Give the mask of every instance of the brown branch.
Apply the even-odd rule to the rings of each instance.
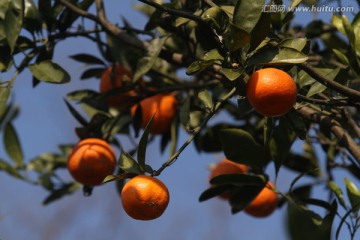
[[[346,108],[343,108],[341,112],[344,117],[347,121],[347,122],[352,129],[353,129],[355,134],[360,138],[360,128],[352,117],[349,112]]]
[[[329,116],[315,110],[309,107],[305,106],[300,106],[297,110],[301,115],[311,121],[319,124],[330,130],[339,140],[339,142],[340,146],[345,147],[356,160],[359,164],[360,162],[360,148],[354,140],[347,131],[343,128],[342,128],[341,124]]]
[[[317,81],[331,89],[336,91],[350,98],[351,100],[356,101],[360,101],[360,92],[356,90],[347,87],[343,85],[325,77],[321,74],[315,69],[307,63],[302,63],[298,65],[298,66],[313,78],[317,80]]]

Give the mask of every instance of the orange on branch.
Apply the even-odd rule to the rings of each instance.
[[[135,101],[139,93],[137,89],[126,91],[125,88],[123,92],[120,87],[129,88],[127,87],[134,88],[135,86],[133,82],[132,83],[133,76],[132,72],[127,69],[120,64],[116,64],[114,69],[113,66],[107,68],[102,74],[100,80],[100,92],[106,94],[111,94],[108,92],[119,90],[119,93],[109,96],[107,100],[109,106],[113,107],[120,110],[124,110],[129,108]],[[142,80],[138,80],[141,82]]]
[[[212,170],[211,168],[210,179],[211,179],[217,176],[225,174],[243,174],[248,172],[248,168],[246,165],[242,164],[236,163],[227,159],[223,159],[214,166]],[[220,195],[219,196],[224,199],[229,199],[230,195],[229,196],[229,192],[225,192]]]
[[[254,109],[259,113],[265,116],[273,117],[285,115],[293,106],[296,102],[297,92],[297,88],[294,79],[290,75],[283,71],[275,68],[266,68],[254,72],[248,80],[246,87],[246,94],[247,98]]]
[[[155,219],[159,217],[163,214],[167,207],[169,202],[169,192],[166,186],[163,182],[156,178],[150,176],[142,175],[138,175],[133,178],[126,183],[123,188],[121,192],[121,199],[122,205],[126,213],[131,217],[138,220],[151,220]]]
[[[67,167],[70,173],[75,180],[87,186],[91,186],[100,185],[106,176],[111,174],[114,172],[116,165],[116,158],[113,150],[111,146],[105,141],[101,139],[95,138],[89,138],[79,142],[72,150],[71,154],[69,155],[67,163]]]
[[[278,204],[278,200],[276,192],[274,190],[274,185],[270,182],[269,181],[266,185],[251,203],[244,210],[246,213],[252,216],[257,217],[266,217],[273,213],[276,208],[277,208]]]
[[[171,123],[176,114],[177,110],[177,101],[176,97],[172,94],[159,94],[143,99],[138,105],[134,105],[131,109],[131,115],[134,117],[138,107],[141,106],[141,128],[145,128],[152,117],[155,113],[150,131],[150,133],[155,134],[164,134],[170,130]]]

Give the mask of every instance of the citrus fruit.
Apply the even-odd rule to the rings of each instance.
[[[296,101],[297,93],[297,88],[294,79],[290,75],[283,71],[275,68],[264,68],[253,73],[248,80],[246,87],[246,95],[252,107],[259,113],[265,116],[273,117],[285,115],[292,108]]]
[[[150,176],[144,175],[137,175],[126,183],[123,188],[121,192],[121,197],[122,205],[126,213],[131,217],[138,220],[151,220],[155,219],[159,217],[163,214],[167,207],[169,202],[169,193],[167,188],[163,182],[156,178]]]
[[[270,182],[269,181],[266,185],[251,203],[244,210],[246,213],[252,216],[257,217],[266,217],[273,213],[276,208],[277,208],[278,204],[278,200],[276,192],[274,190],[274,185]]]
[[[171,123],[176,114],[177,110],[177,101],[176,97],[172,94],[159,94],[143,99],[138,105],[134,105],[131,109],[131,114],[134,118],[137,108],[141,105],[141,128],[145,128],[152,117],[155,113],[150,131],[150,133],[155,134],[164,134],[170,130]]]
[[[246,165],[242,164],[236,163],[227,159],[224,159],[220,161],[211,169],[210,178],[211,179],[217,176],[224,174],[236,174],[240,173],[241,174],[246,173],[248,172],[248,168]],[[219,195],[219,196],[224,199],[229,199],[230,196],[228,192],[225,192]]]
[[[101,139],[95,138],[89,138],[81,141],[76,145],[74,147],[68,158],[67,167],[70,173],[75,180],[87,186],[91,186],[100,185],[106,176],[112,174],[115,169],[116,163],[116,158],[113,150],[111,146],[105,141]]]
[[[139,93],[137,89],[126,91],[125,89],[124,92],[119,88],[123,87],[134,87],[134,83],[132,81],[133,76],[132,72],[127,69],[120,64],[116,64],[114,69],[113,66],[107,68],[102,74],[100,78],[100,92],[105,94],[109,94],[107,101],[110,106],[120,110],[124,110],[129,108],[135,101]],[[111,91],[116,90],[114,89],[118,89],[119,93],[112,95]],[[141,82],[141,80],[138,81]]]

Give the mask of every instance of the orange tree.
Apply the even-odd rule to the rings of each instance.
[[[75,129],[80,141],[87,138],[100,138],[117,147],[121,152],[117,162],[117,172],[104,178],[103,183],[114,181],[121,187],[125,180],[141,173],[157,177],[177,160],[181,161],[181,153],[190,144],[194,144],[199,152],[223,152],[227,159],[249,166],[248,173],[224,174],[210,179],[211,187],[199,193],[201,202],[231,190],[228,201],[234,214],[246,209],[266,186],[268,175],[263,169],[273,163],[276,178],[281,168],[288,168],[299,173],[284,192],[274,189],[279,199],[278,207],[287,207],[290,234],[293,239],[329,239],[333,231],[337,239],[346,226],[353,240],[359,224],[360,194],[356,181],[346,177],[344,182],[336,182],[334,177],[336,169],[343,169],[356,180],[360,177],[359,116],[360,96],[359,85],[360,63],[360,16],[353,5],[354,18],[350,20],[340,11],[333,14],[329,22],[315,20],[304,26],[295,26],[291,23],[297,11],[288,11],[319,2],[295,0],[286,5],[280,0],[269,1],[219,0],[181,0],[163,1],[140,0],[135,8],[149,18],[143,29],[133,28],[127,20],[117,23],[107,20],[103,0],[19,0],[1,0],[0,5],[0,70],[11,77],[0,82],[0,125],[6,152],[9,161],[0,160],[0,168],[15,178],[45,187],[50,193],[43,203],[49,203],[77,190],[81,184],[71,180],[59,180],[56,171],[67,166],[67,159],[75,143],[59,146],[61,153],[51,153],[29,160],[24,160],[18,136],[12,122],[19,110],[9,99],[13,84],[26,68],[33,74],[33,86],[46,83],[64,84],[72,80],[64,68],[56,63],[53,54],[59,43],[73,37],[82,37],[90,40],[98,47],[100,58],[79,47],[79,52],[69,57],[88,66],[80,78],[99,78],[112,66],[120,65],[131,73],[110,91],[77,90],[68,93],[65,103],[73,117],[78,120],[80,126]],[[158,134],[151,134],[151,124],[156,118],[156,111],[145,126],[142,122],[141,110],[131,116],[130,107],[155,95],[169,93],[176,97],[175,116],[170,118],[169,129]],[[161,149],[169,148],[172,155],[157,169],[145,162],[146,147],[153,137],[161,137]],[[123,149],[119,135],[141,136],[136,149]],[[124,108],[110,107],[108,99],[124,94],[128,97]],[[208,121],[221,111],[230,114],[232,121],[220,121],[209,126]],[[328,190],[329,197],[325,199],[310,191],[317,184]],[[265,68],[273,68],[270,78],[262,79],[256,71]],[[188,133],[188,139],[183,143],[176,142],[179,128]],[[304,176],[313,177],[312,183],[300,186],[297,181]],[[82,116],[75,106],[76,102],[86,107],[87,116]],[[304,148],[294,152],[291,148],[295,141],[300,141]],[[319,159],[315,153],[316,148],[324,152],[325,159]],[[107,73],[110,81],[116,81],[116,71]],[[311,209],[315,206],[323,208],[323,216]],[[38,178],[29,178],[28,171],[34,171]],[[265,116],[255,110],[260,106],[266,112]],[[334,218],[338,218],[338,226],[333,226]],[[191,79],[184,78],[184,68]],[[247,86],[249,78],[256,83]],[[92,186],[84,186],[89,194]],[[296,95],[292,84],[292,79],[296,85]],[[290,81],[284,85],[283,77]],[[276,74],[279,69],[283,74]]]

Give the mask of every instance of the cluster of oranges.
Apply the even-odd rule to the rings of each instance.
[[[266,217],[273,213],[276,208],[277,208],[278,204],[278,200],[277,195],[274,190],[275,188],[274,184],[269,181],[266,185],[244,210],[244,212],[252,216],[257,217]],[[248,167],[243,164],[236,163],[227,159],[223,159],[214,166],[211,170],[210,179],[223,174],[244,174],[248,173]],[[230,196],[230,192],[225,192],[218,196],[227,200]]]
[[[153,118],[152,126],[150,130],[151,134],[165,134],[169,129],[172,121],[176,114],[177,100],[173,94],[159,94],[145,98],[138,102],[143,84],[141,79],[136,87],[130,80],[134,77],[130,71],[119,64],[106,69],[101,77],[100,86],[100,93],[107,94],[118,89],[128,86],[132,89],[107,96],[108,105],[119,110],[130,110],[130,114],[134,117],[140,113],[142,129],[146,127],[151,118]],[[246,94],[249,101],[256,111],[265,116],[275,117],[286,114],[296,102],[296,86],[292,78],[286,73],[280,70],[272,68],[266,68],[253,73],[247,82]],[[70,173],[75,180],[87,186],[96,186],[101,184],[106,176],[113,174],[117,163],[114,151],[107,141],[96,138],[89,138],[80,141],[73,149],[68,159],[67,166]],[[160,217],[168,206],[169,200],[169,192],[165,184],[158,179],[148,175],[138,175],[126,182],[121,192],[121,202],[126,213],[134,219],[143,220],[150,220]],[[248,214],[257,217],[265,217],[270,215],[276,208],[278,204],[278,199],[272,183],[268,182],[265,186],[244,210]],[[217,164],[211,171],[210,178],[225,174],[246,174],[250,171],[247,166],[224,159]],[[224,199],[229,199],[230,193],[226,192],[219,196]]]
[[[116,166],[116,160],[114,152],[110,144],[101,139],[95,138],[89,138],[79,142],[73,149],[68,158],[67,167],[70,173],[75,180],[87,186],[96,186],[101,184],[106,176],[113,174]],[[150,176],[144,175],[137,175],[127,182],[124,186],[121,192],[121,200],[123,208],[128,215],[135,219],[142,220],[151,220],[160,217],[166,209],[169,202],[169,192],[166,186],[160,180]]]

